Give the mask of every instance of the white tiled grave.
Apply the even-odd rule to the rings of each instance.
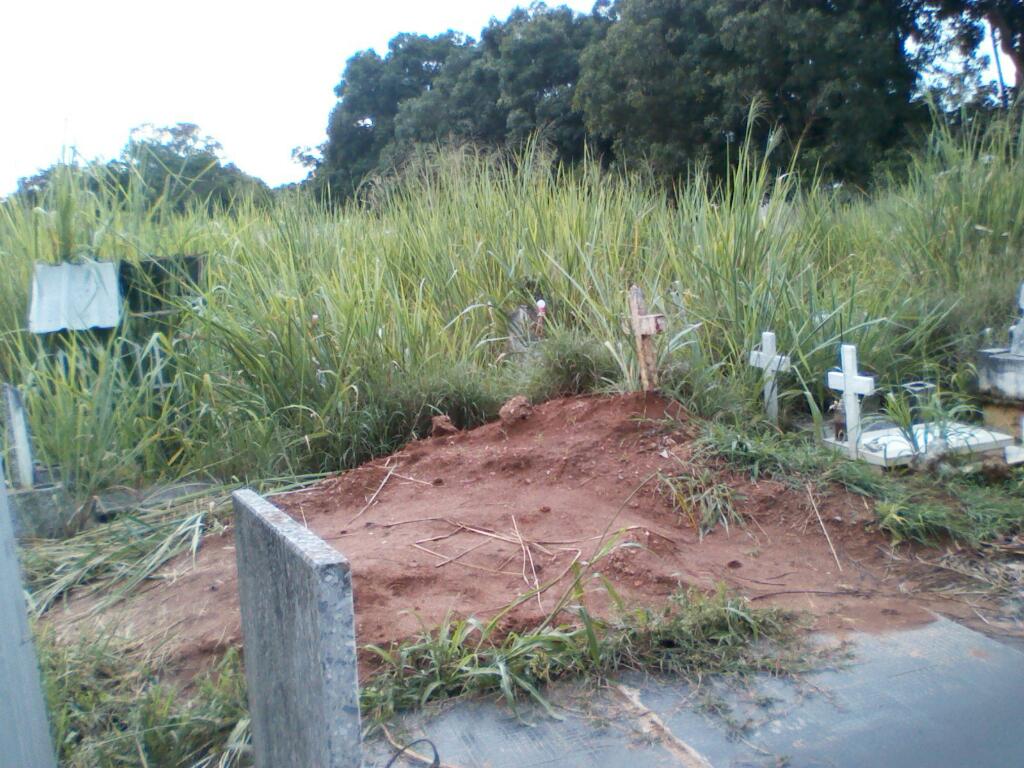
[[[1013,436],[974,425],[955,423],[947,425],[942,430],[937,424],[914,425],[915,440],[924,453],[928,445],[939,438],[944,430],[947,444],[944,454],[988,454],[998,452],[1005,455],[1006,448],[1014,446]],[[881,427],[864,431],[860,437],[859,458],[882,467],[891,467],[908,465],[914,460],[915,452],[907,437],[896,427]],[[846,452],[848,448],[846,441],[839,441],[828,435],[824,440],[825,444],[837,450]]]

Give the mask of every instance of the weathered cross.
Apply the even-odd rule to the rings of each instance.
[[[750,351],[749,365],[763,369],[763,397],[767,413],[770,420],[777,425],[779,412],[778,403],[777,378],[778,373],[788,371],[791,366],[790,357],[777,354],[776,338],[774,332],[763,332],[760,347]]]
[[[643,292],[638,286],[634,285],[629,289],[629,303],[631,318],[631,323],[636,342],[642,385],[645,392],[657,389],[658,383],[655,351],[651,337],[664,331],[667,325],[665,316],[661,314],[648,314]]]
[[[847,449],[851,457],[856,458],[858,454],[861,433],[860,402],[859,397],[872,394],[875,389],[875,378],[858,374],[857,351],[855,345],[845,344],[841,346],[840,370],[829,371],[827,375],[827,385],[833,390],[842,392],[846,423]]]
[[[4,418],[11,455],[12,472],[15,487],[31,489],[34,485],[34,461],[31,437],[23,404],[18,390],[10,384],[3,384]]]

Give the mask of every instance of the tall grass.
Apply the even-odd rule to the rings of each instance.
[[[8,279],[0,283],[0,375],[23,386],[43,460],[59,466],[83,494],[108,484],[200,473],[224,480],[336,469],[392,449],[427,427],[430,415],[442,410],[467,427],[493,416],[502,399],[527,385],[538,397],[581,386],[633,388],[639,376],[625,317],[625,289],[634,282],[643,286],[652,305],[669,316],[670,331],[658,345],[665,387],[707,415],[753,410],[759,379],[744,361],[763,330],[773,329],[795,366],[781,393],[786,408],[816,411],[824,398],[822,379],[840,341],[857,342],[863,366],[876,372],[883,386],[924,375],[948,378],[963,368],[984,327],[1005,325],[1012,307],[1013,284],[1024,276],[1024,132],[1009,119],[965,134],[938,125],[904,180],[890,179],[871,197],[858,197],[790,175],[775,177],[749,146],[726,182],[715,184],[698,173],[672,196],[644,176],[604,172],[595,161],[554,173],[542,148],[532,147],[512,159],[463,148],[426,154],[393,179],[380,181],[356,205],[326,210],[301,195],[283,195],[269,207],[241,198],[223,212],[144,205],[136,184],[115,182],[98,171],[63,173],[34,209],[13,200],[0,204],[0,254]],[[206,253],[208,266],[199,299],[185,304],[175,338],[134,339],[160,349],[170,387],[152,389],[118,339],[100,345],[81,337],[69,361],[57,360],[24,330],[32,263],[79,255],[127,260],[194,252]],[[536,292],[548,300],[553,351],[538,358],[553,377],[546,385],[505,354],[506,312]],[[584,368],[560,382],[551,359]]]

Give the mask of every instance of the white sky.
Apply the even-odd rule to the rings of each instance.
[[[0,29],[0,196],[14,190],[17,180],[57,161],[64,147],[75,147],[84,158],[114,158],[126,142],[132,128],[148,122],[159,126],[191,121],[223,144],[225,158],[273,186],[302,178],[306,172],[290,159],[293,146],[321,144],[344,63],[356,51],[372,47],[383,54],[389,38],[402,31],[435,34],[451,28],[476,36],[491,17],[503,19],[526,0],[288,0],[212,0],[189,6],[150,0],[5,0]],[[563,0],[577,11],[589,11],[594,0]]]

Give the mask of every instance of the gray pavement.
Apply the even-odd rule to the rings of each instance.
[[[941,618],[921,628],[878,635],[855,635],[853,661],[841,669],[821,671],[795,682],[763,678],[746,689],[714,681],[697,690],[681,682],[628,676],[601,690],[575,685],[559,685],[548,693],[566,718],[559,722],[528,706],[520,720],[494,700],[462,701],[408,717],[397,725],[403,739],[425,736],[437,743],[443,763],[461,768],[533,768],[538,766],[632,768],[673,766],[729,768],[787,766],[794,768],[1003,768],[1024,765],[1024,652]],[[366,766],[384,766],[393,751],[379,737],[366,744]]]

